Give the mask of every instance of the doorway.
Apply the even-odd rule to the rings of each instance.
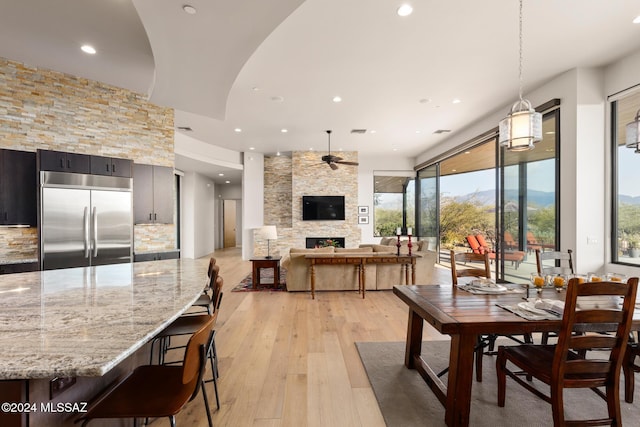
[[[237,211],[236,200],[223,200],[223,248],[227,248],[236,247],[236,213]]]

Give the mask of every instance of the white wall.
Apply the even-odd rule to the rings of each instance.
[[[634,86],[640,85],[640,75],[637,70],[640,70],[640,50],[623,59],[610,65],[605,69],[604,78],[604,91],[607,96],[612,96],[618,93]],[[611,227],[608,220],[605,227],[605,234],[607,237],[605,248],[606,252],[606,267],[607,271],[613,271],[635,276],[640,275],[640,267],[630,267],[615,265],[608,262],[611,259],[610,248]],[[606,151],[606,169],[605,178],[607,194],[607,200],[611,199],[610,189],[611,183],[610,152]],[[610,135],[611,129],[611,122],[607,119],[605,130],[606,136]],[[605,205],[607,218],[610,218],[611,212],[610,202]],[[606,117],[609,119],[610,108],[607,102]]]
[[[243,205],[242,214],[242,255],[245,260],[250,259],[253,255],[254,250],[252,229],[263,226],[264,214],[264,156],[259,153],[252,153],[244,153],[244,162],[242,194]]]
[[[359,164],[358,169],[358,206],[369,206],[369,224],[365,224],[359,225],[361,229],[361,243],[379,243],[380,237],[373,237],[374,223],[373,201],[374,189],[374,180],[373,176],[375,171],[412,171],[414,166],[414,162],[412,158],[381,156],[373,157],[371,156],[359,155],[358,160]]]
[[[182,237],[181,256],[185,258],[199,258],[207,255],[214,251],[216,234],[214,217],[215,207],[215,186],[212,180],[202,175],[192,172],[186,172],[182,181],[184,194],[182,210],[182,227],[183,233]]]
[[[236,169],[242,169],[242,154],[236,151],[227,149],[210,144],[188,136],[181,133],[176,132],[174,138],[174,153],[204,162],[225,166]]]

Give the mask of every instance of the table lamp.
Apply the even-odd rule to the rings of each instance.
[[[268,248],[268,252],[266,258],[271,260],[272,256],[270,254],[270,240],[277,240],[277,230],[276,226],[272,225],[265,225],[260,228],[260,236],[263,238],[267,240]]]

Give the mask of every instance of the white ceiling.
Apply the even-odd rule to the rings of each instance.
[[[448,136],[433,133],[440,128],[456,132],[490,112],[508,108],[518,95],[518,2],[514,0],[405,0],[415,6],[413,15],[403,18],[395,13],[402,0],[144,0],[23,0],[2,2],[0,9],[0,56],[96,80],[148,94],[152,102],[177,109],[175,125],[193,128],[187,135],[214,145],[238,151],[254,150],[268,154],[306,149],[326,150],[326,129],[333,129],[332,147],[372,155],[399,155],[412,158]],[[631,22],[640,12],[639,0],[526,0],[524,6],[524,80],[525,92],[574,67],[600,67],[640,48],[640,25]],[[78,49],[83,43],[93,44],[99,53],[90,57]],[[195,15],[186,14],[181,8],[186,2],[198,9]],[[350,134],[351,129],[373,130],[377,133]],[[177,167],[185,170],[187,165],[177,156]],[[342,103],[331,102],[336,94],[342,97]],[[208,176],[218,177],[213,167]]]

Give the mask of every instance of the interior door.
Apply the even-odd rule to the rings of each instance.
[[[236,247],[236,200],[223,200],[223,248]]]

